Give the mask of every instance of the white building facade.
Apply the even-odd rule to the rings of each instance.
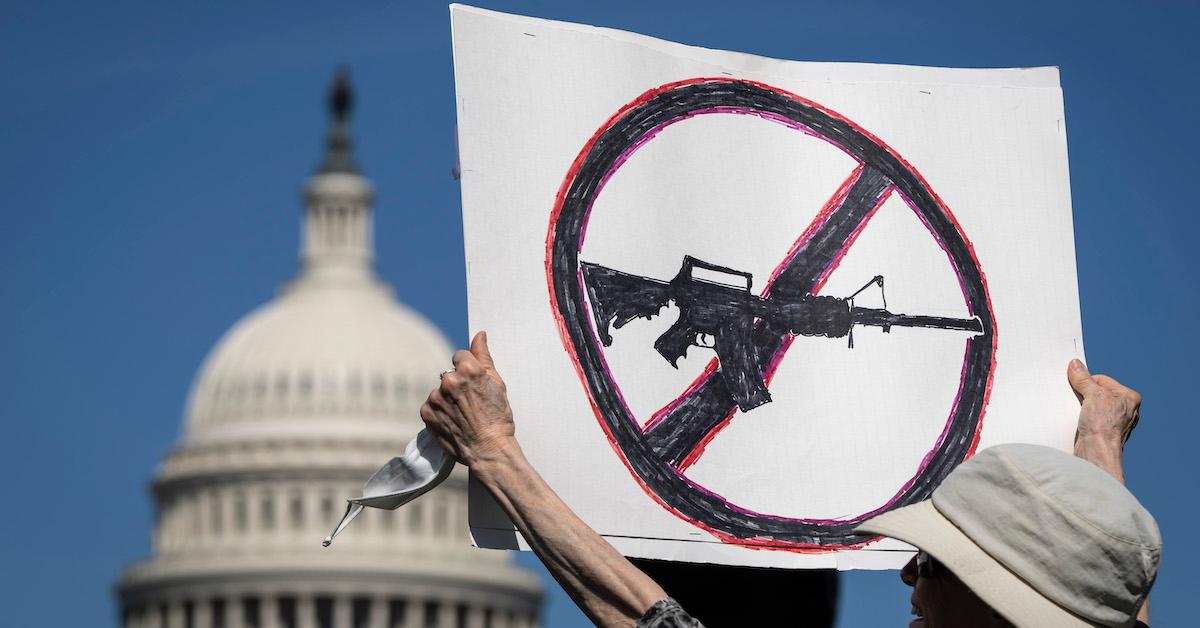
[[[181,439],[158,467],[151,485],[156,508],[151,557],[126,568],[117,586],[124,628],[523,628],[537,625],[541,594],[536,575],[512,564],[507,553],[472,549],[467,533],[466,476],[461,466],[440,488],[392,513],[368,509],[327,549],[319,542],[341,515],[347,497],[359,494],[366,478],[387,459],[398,454],[421,427],[418,409],[447,366],[452,347],[430,323],[398,301],[373,272],[372,187],[351,159],[347,121],[352,97],[343,74],[336,82],[330,101],[334,116],[325,163],[306,185],[300,270],[276,298],[243,318],[215,345],[193,383]]]

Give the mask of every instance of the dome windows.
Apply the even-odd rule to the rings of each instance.
[[[233,509],[234,527],[237,532],[246,532],[248,528],[248,511],[245,494],[239,491],[234,495]]]
[[[263,530],[273,530],[275,527],[275,503],[273,496],[270,492],[264,492],[260,498],[260,525]]]
[[[288,400],[289,385],[289,375],[287,371],[281,371],[276,374],[274,391],[276,402],[282,405]]]
[[[387,387],[385,374],[379,371],[375,371],[372,375],[371,380],[371,396],[376,407],[386,403]]]
[[[298,489],[294,489],[290,498],[290,519],[293,530],[298,530],[303,529],[305,523],[303,494]]]
[[[313,393],[313,376],[311,372],[306,370],[301,372],[298,381],[298,392],[302,400],[307,401],[310,399]]]

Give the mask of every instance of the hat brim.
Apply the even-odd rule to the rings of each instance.
[[[893,510],[874,517],[856,528],[855,532],[883,535],[909,543],[927,552],[948,568],[986,603],[1016,626],[1075,627],[1086,627],[1095,625],[1069,612],[1041,594],[1002,564],[991,557],[934,507],[930,499],[916,504]]]

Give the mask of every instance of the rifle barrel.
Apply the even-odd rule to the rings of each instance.
[[[983,332],[982,323],[978,317],[967,318],[969,319],[933,316],[897,314],[882,309],[854,307],[852,313],[853,324],[876,326],[882,327],[886,330],[891,327],[915,327],[967,331],[979,333]]]

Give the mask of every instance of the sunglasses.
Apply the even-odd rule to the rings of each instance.
[[[938,576],[940,571],[940,566],[936,559],[931,556],[923,550],[918,550],[916,557],[916,568],[918,576],[924,578],[933,578]]]

